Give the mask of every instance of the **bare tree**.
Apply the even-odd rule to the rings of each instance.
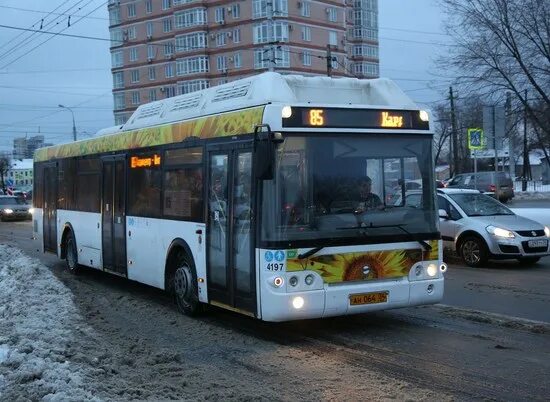
[[[511,91],[517,101],[525,108],[532,123],[544,138],[550,138],[550,127],[539,110],[550,110],[550,1],[546,0],[439,0],[449,17],[446,22],[447,31],[454,40],[449,52],[438,61],[439,66],[446,69],[455,68],[457,75],[457,83],[464,91],[472,91],[483,95],[486,100],[493,102],[504,97],[506,91]]]
[[[0,157],[0,183],[1,187],[4,192],[6,191],[6,187],[4,178],[7,177],[7,173],[10,169],[11,165],[10,160],[7,156],[4,156]]]

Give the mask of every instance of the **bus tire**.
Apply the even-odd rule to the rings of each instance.
[[[78,255],[76,243],[73,233],[70,230],[65,237],[65,259],[67,268],[71,273],[76,274],[79,272]]]
[[[197,276],[193,261],[189,258],[187,253],[183,249],[178,247],[172,260],[170,280],[170,290],[172,291],[178,310],[184,314],[190,316],[195,316],[202,312],[202,306],[198,296],[198,285]]]

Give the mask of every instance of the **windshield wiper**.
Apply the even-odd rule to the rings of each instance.
[[[357,228],[363,229],[378,228],[385,228],[396,227],[400,229],[410,236],[412,237],[414,235],[402,226],[405,226],[400,224],[388,225],[368,225],[364,224],[361,226],[354,227]],[[428,252],[432,250],[432,246],[430,244],[423,240],[414,240],[416,241],[422,246],[424,250]]]
[[[307,258],[311,256],[319,251],[325,247],[323,246],[319,246],[321,247],[316,247],[309,250],[308,251],[298,255],[297,257],[298,259],[302,259]]]

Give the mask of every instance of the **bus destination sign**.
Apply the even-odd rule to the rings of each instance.
[[[367,109],[325,108],[293,107],[291,116],[287,118],[283,118],[283,127],[308,128],[356,128],[379,129],[402,129],[425,130],[429,130],[429,122],[420,117],[423,112],[416,110],[391,110]]]
[[[132,156],[130,159],[130,166],[132,169],[136,168],[159,167],[161,163],[161,156],[156,154],[150,156]]]

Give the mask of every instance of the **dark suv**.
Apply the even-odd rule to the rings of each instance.
[[[508,172],[497,172],[492,171],[488,172],[464,173],[457,175],[450,180],[447,185],[448,188],[455,188],[476,189],[486,194],[491,195],[496,198],[496,194],[498,194],[498,199],[503,202],[507,202],[514,197],[513,182]]]

